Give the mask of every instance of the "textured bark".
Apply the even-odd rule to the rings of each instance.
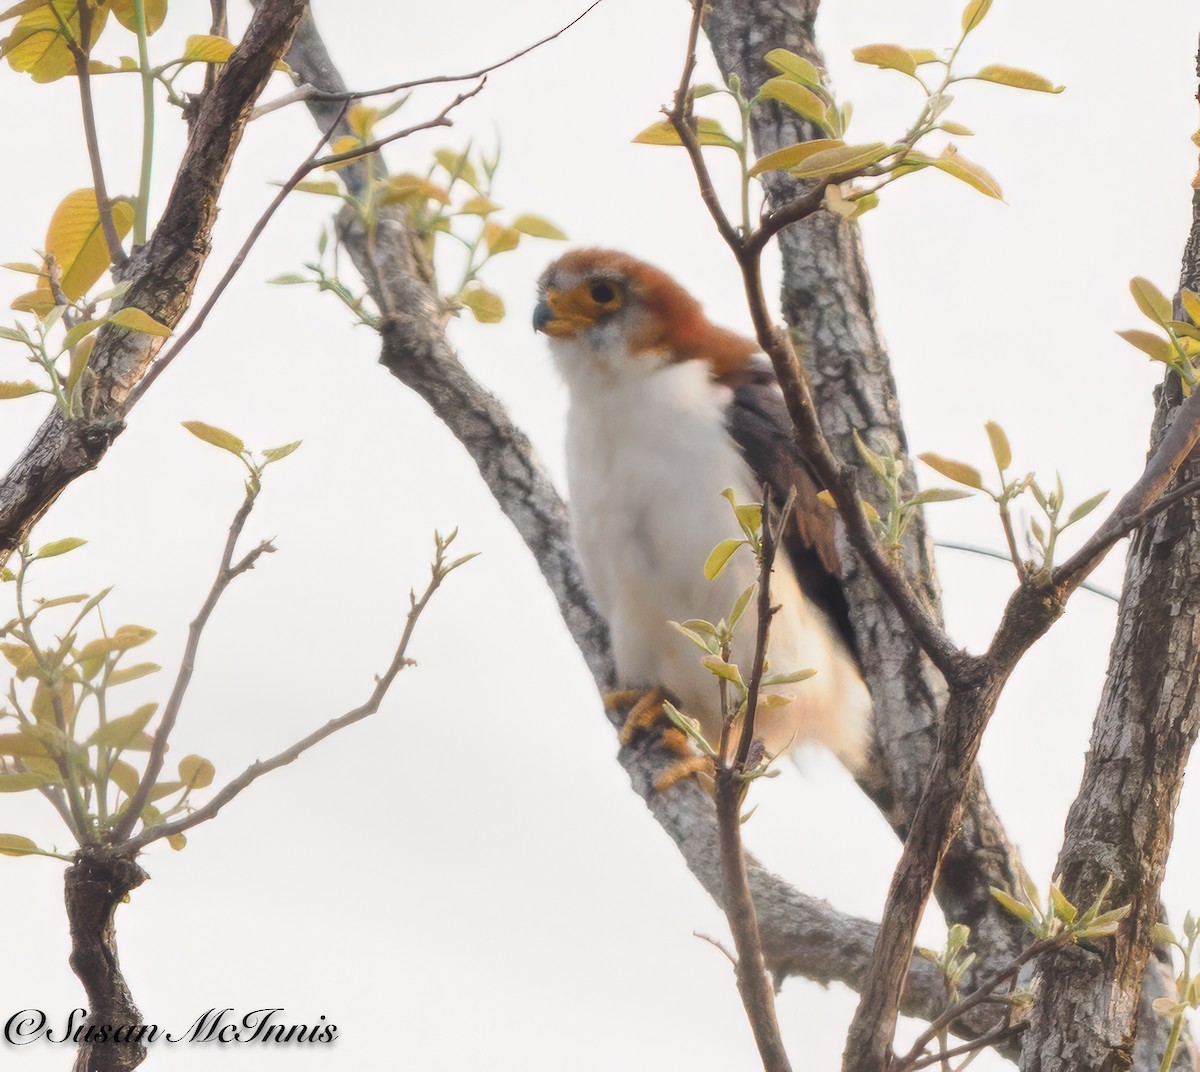
[[[87,1025],[108,1025],[118,1027],[141,1024],[141,1014],[134,1002],[119,964],[114,917],[117,907],[131,891],[142,884],[148,876],[136,863],[91,846],[80,850],[75,863],[65,872],[65,898],[72,944],[71,967],[84,985],[88,1003]],[[146,1055],[146,1047],[137,1041],[115,1042],[80,1042],[74,1067],[75,1072],[128,1072],[141,1064]]]
[[[150,240],[122,267],[122,278],[131,285],[121,304],[142,310],[173,328],[188,309],[196,280],[208,256],[220,191],[255,101],[287,47],[307,6],[306,0],[270,0],[257,11],[243,39],[200,104],[192,122],[189,141],[165,210]],[[99,332],[84,382],[83,415],[69,420],[56,407],[0,483],[0,563],[7,559],[61,492],[76,478],[96,466],[123,425],[129,395],[162,345],[163,338],[105,326]]]
[[[878,331],[872,290],[857,228],[825,212],[782,231],[779,238],[784,264],[783,312],[803,355],[825,435],[841,458],[855,459],[854,430],[872,444],[887,443],[900,457],[906,455],[906,441],[887,351]],[[906,836],[933,761],[939,720],[947,698],[946,686],[874,579],[847,548],[844,580],[864,671],[875,705],[876,756],[859,782],[902,838]],[[1026,939],[1019,924],[990,898],[988,887],[1012,888],[1018,859],[976,773],[965,811],[962,831],[942,866],[937,897],[949,920],[972,927],[972,947],[980,954],[976,975],[986,975],[1017,955]],[[761,59],[769,49],[782,46],[825,66],[812,35],[817,2],[786,3],[775,0],[716,0],[705,25],[723,74],[737,73],[748,95],[773,73]],[[774,106],[754,112],[753,133],[759,155],[816,135],[814,130],[789,112]],[[940,616],[940,598],[930,544],[918,520],[905,547],[904,564],[913,586]],[[797,194],[797,184],[780,173],[771,173],[766,186],[771,206],[776,207]],[[915,491],[910,466],[907,485]]]
[[[1070,811],[1057,869],[1065,894],[1076,903],[1091,901],[1111,876],[1113,904],[1132,903],[1133,913],[1114,939],[1087,951],[1071,949],[1044,960],[1035,978],[1037,993],[1021,1065],[1028,1072],[1051,1072],[1082,1068],[1119,1072],[1130,1068],[1136,1054],[1138,1067],[1158,1066],[1163,1046],[1147,1046],[1138,1033],[1142,978],[1152,951],[1151,929],[1160,914],[1159,892],[1173,835],[1173,825],[1185,768],[1200,725],[1200,502],[1193,496],[1178,501],[1141,530],[1131,543],[1115,639],[1080,790]],[[1182,394],[1173,373],[1160,390],[1150,436],[1152,453],[1179,412]],[[1181,287],[1200,291],[1200,192],[1193,193],[1193,224],[1184,253]],[[1194,459],[1176,475],[1180,484],[1200,475],[1200,460]],[[1196,1068],[1195,1050],[1178,1055],[1174,1068]],[[1141,1001],[1142,1023],[1148,1002]],[[1150,968],[1164,971],[1155,959]]]

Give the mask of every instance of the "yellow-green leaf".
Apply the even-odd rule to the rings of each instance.
[[[86,188],[72,192],[57,206],[49,224],[45,244],[46,256],[53,256],[61,273],[60,287],[70,301],[81,299],[111,264],[110,250],[104,236],[100,213],[94,190]],[[134,206],[128,199],[115,199],[109,205],[117,237],[122,238],[133,228]],[[38,286],[49,294],[49,283]]]
[[[822,504],[830,508],[836,508],[836,501],[831,493],[827,489],[819,492],[817,498]]]
[[[42,83],[54,81],[74,72],[74,58],[63,30],[64,26],[71,39],[83,45],[86,51],[95,43],[107,22],[108,4],[93,6],[88,42],[83,42],[77,0],[49,0],[32,8],[19,5],[5,14],[10,17],[22,8],[21,18],[0,47],[13,70],[29,73],[35,82]]]
[[[0,400],[11,399],[25,396],[36,393],[40,390],[37,384],[27,380],[20,382],[0,382]]]
[[[768,52],[764,57],[764,61],[781,74],[805,85],[819,85],[821,81],[821,74],[813,64],[794,53],[782,48],[776,48]]]
[[[1042,76],[1028,70],[1001,65],[987,65],[972,76],[977,79],[1025,90],[1055,94],[1060,93],[1066,88],[1061,85],[1057,85]]]
[[[1000,470],[1007,469],[1011,465],[1012,457],[1011,448],[1006,434],[1001,426],[993,421],[987,421],[985,427],[996,464]]]
[[[978,489],[983,487],[982,477],[978,470],[971,466],[961,462],[945,458],[935,453],[927,452],[918,455],[919,459],[940,474],[958,483]]]
[[[87,747],[98,746],[120,750],[126,748],[137,739],[153,717],[158,705],[154,703],[149,703],[139,707],[134,713],[113,719],[95,731],[85,742]]]
[[[828,107],[826,101],[806,87],[787,77],[777,75],[764,83],[758,94],[760,99],[778,101],[804,118],[824,129],[828,129],[827,111]]]
[[[144,311],[134,307],[125,307],[110,315],[108,321],[111,325],[146,334],[159,337],[170,337],[173,333],[171,328],[157,320]]]
[[[1195,325],[1200,326],[1200,296],[1190,290],[1184,289],[1182,292],[1182,302],[1184,309],[1188,316]]]
[[[940,156],[929,161],[935,167],[956,178],[989,197],[1002,200],[1002,194],[998,183],[985,169],[961,156],[952,144],[946,148]]]
[[[467,152],[458,153],[448,149],[440,149],[435,151],[434,156],[437,161],[448,174],[456,180],[460,179],[478,190],[479,184],[477,173],[467,157]]]
[[[214,426],[198,421],[186,421],[181,423],[186,429],[199,439],[239,456],[246,450],[244,442],[234,434]]]
[[[460,205],[457,211],[463,214],[486,216],[502,207],[485,195],[477,194]]]
[[[1172,317],[1171,303],[1153,283],[1143,277],[1134,277],[1129,284],[1130,290],[1138,307],[1148,318],[1161,325],[1165,325]]]
[[[712,581],[723,571],[729,560],[739,547],[748,542],[743,539],[726,539],[717,545],[710,553],[704,565],[704,575],[707,580]]]
[[[30,312],[42,320],[55,306],[55,301],[48,286],[18,296],[10,303],[10,308],[19,312]]]
[[[266,464],[274,463],[287,457],[293,453],[301,446],[303,441],[293,441],[293,442],[274,448],[269,448],[263,451],[263,456]]]
[[[702,659],[702,664],[716,676],[729,681],[743,688],[745,686],[738,667],[717,656],[710,656]]]
[[[512,225],[514,229],[531,237],[553,240],[566,240],[567,236],[562,230],[543,218],[535,215],[523,214],[515,219]]]
[[[876,66],[882,69],[894,69],[911,76],[915,76],[916,68],[916,60],[909,50],[899,45],[886,43],[862,46],[853,50],[853,57],[858,62]]]
[[[119,627],[112,636],[108,638],[109,650],[124,651],[146,643],[156,635],[156,631],[143,626],[130,624]]]
[[[47,752],[44,744],[30,733],[20,732],[0,734],[0,756],[22,757],[33,756],[45,757]]]
[[[1029,922],[1033,917],[1033,911],[1030,906],[1016,899],[1009,894],[992,886],[990,893],[995,900],[1010,913],[1024,922]]]
[[[1091,497],[1074,508],[1067,517],[1066,525],[1070,525],[1082,519],[1092,512],[1107,497],[1108,489]]]
[[[30,839],[19,835],[7,834],[0,834],[0,855],[18,857],[33,854],[38,854],[39,850],[34,842]]]
[[[117,759],[112,764],[109,770],[109,778],[128,798],[135,795],[140,779],[138,772],[132,765],[121,759]]]
[[[869,166],[878,162],[893,152],[892,146],[881,143],[870,143],[862,145],[843,145],[813,154],[792,169],[792,174],[798,177],[809,178],[848,174]]]
[[[188,787],[192,789],[202,789],[212,784],[215,776],[215,767],[209,760],[197,755],[189,755],[181,759],[178,767],[180,780]]]
[[[717,120],[706,118],[699,118],[694,121],[699,144],[718,146],[736,149],[740,144],[729,136]],[[632,139],[634,143],[644,144],[678,146],[683,144],[678,133],[670,122],[665,120],[648,127]]]
[[[840,139],[815,139],[786,147],[761,157],[750,170],[749,175],[753,177],[765,172],[775,170],[788,170],[815,154],[826,150],[840,147],[846,144]]]
[[[963,12],[961,25],[964,36],[979,25],[990,9],[992,0],[970,0]]]
[[[168,835],[165,839],[172,850],[179,851],[186,847],[187,841],[186,834],[180,832]]]
[[[143,8],[146,32],[151,36],[163,25],[167,11],[167,0],[144,0]],[[134,0],[110,0],[110,7],[116,19],[127,29],[136,32],[136,21],[134,11]]]
[[[77,343],[97,330],[106,322],[106,318],[83,321],[77,324],[66,332],[63,339],[62,350],[73,348]]]
[[[0,773],[0,793],[25,791],[53,783],[58,780],[47,774],[28,772],[30,773]]]
[[[86,544],[87,540],[79,538],[65,538],[43,545],[36,553],[37,559],[44,559],[59,556]]]
[[[503,301],[499,295],[480,285],[475,284],[462,293],[458,299],[464,306],[470,309],[476,320],[482,323],[495,323],[501,321],[505,314],[505,307]]]
[[[89,335],[78,344],[74,349],[71,356],[66,384],[68,392],[72,391],[79,383],[87,366],[96,341],[95,335]]]
[[[413,174],[402,174],[390,178],[377,198],[379,204],[387,204],[415,200],[434,200],[442,204],[448,204],[451,196],[446,189],[420,176]]]
[[[159,665],[151,663],[142,663],[127,667],[123,667],[114,671],[109,675],[108,682],[109,686],[120,685],[149,675],[161,669]]]
[[[315,180],[300,182],[294,187],[297,191],[327,196],[342,196],[343,190],[338,181],[331,180]]]
[[[1115,333],[1120,337],[1148,355],[1152,359],[1171,365],[1176,362],[1178,356],[1172,344],[1166,339],[1147,331],[1132,329]]]
[[[228,60],[235,48],[234,43],[222,37],[212,35],[192,35],[186,39],[182,60],[212,63],[222,63]]]
[[[520,239],[520,232],[511,227],[506,227],[494,222],[490,222],[485,226],[483,236],[489,253],[494,255],[512,250],[518,246]]]

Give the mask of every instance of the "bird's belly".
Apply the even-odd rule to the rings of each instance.
[[[702,664],[704,653],[670,626],[670,621],[727,619],[740,594],[755,581],[757,566],[749,547],[739,548],[719,577],[710,582],[704,578],[704,563],[717,543],[743,535],[722,490],[732,487],[740,503],[760,500],[761,494],[724,426],[721,410],[714,405],[711,413],[696,409],[638,414],[575,415],[568,447],[572,522],[586,580],[610,626],[618,674],[624,686],[665,686],[715,742],[721,723],[718,681]],[[768,656],[775,674],[811,667],[819,671],[811,680],[776,689],[793,695],[793,703],[762,714],[758,733],[770,751],[784,750],[793,739],[816,739],[834,749],[852,768],[858,761],[869,717],[870,699],[853,659],[825,615],[804,597],[787,562],[777,561],[771,599],[782,607],[773,620]],[[752,608],[741,621],[732,655],[748,680],[751,671],[756,625]]]

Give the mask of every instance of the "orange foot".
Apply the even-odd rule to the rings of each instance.
[[[605,706],[611,709],[632,705],[619,736],[621,745],[628,745],[640,734],[657,732],[660,745],[681,757],[656,778],[655,790],[661,792],[697,773],[713,773],[713,763],[710,758],[694,752],[686,735],[671,722],[664,711],[663,704],[667,697],[663,688],[655,687],[648,690],[620,690],[607,694],[604,698]]]

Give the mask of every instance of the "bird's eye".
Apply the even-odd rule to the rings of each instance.
[[[602,305],[611,302],[615,297],[614,289],[609,285],[602,282],[591,287],[590,294],[591,298],[597,303]]]

